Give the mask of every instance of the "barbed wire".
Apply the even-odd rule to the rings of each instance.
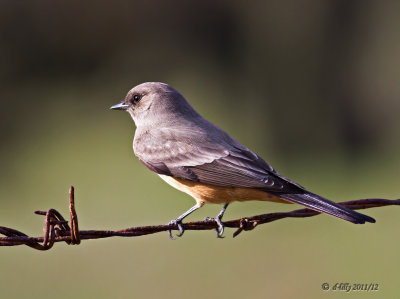
[[[31,237],[17,230],[11,228],[0,226],[0,234],[7,236],[5,237],[0,237],[0,246],[10,246],[25,245],[38,250],[46,250],[51,249],[56,242],[65,242],[69,245],[76,245],[80,244],[81,240],[85,240],[115,237],[134,237],[172,230],[179,230],[176,224],[133,227],[115,231],[109,230],[79,230],[78,225],[78,218],[75,208],[74,193],[74,189],[71,185],[69,192],[70,227],[67,222],[59,212],[54,209],[50,209],[47,211],[35,211],[36,214],[45,216],[44,233],[43,237]],[[227,221],[223,221],[224,227],[237,228],[233,235],[234,238],[243,231],[248,231],[253,229],[258,225],[267,223],[286,218],[301,218],[312,217],[321,213],[308,209],[300,209],[287,212],[280,212],[264,214],[236,219]],[[354,210],[387,206],[400,205],[400,199],[393,200],[372,198],[373,199],[363,199],[338,203]],[[182,225],[185,230],[210,230],[218,228],[218,224],[213,220],[198,221],[185,223]]]

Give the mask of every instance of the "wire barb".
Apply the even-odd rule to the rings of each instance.
[[[69,191],[69,202],[70,220],[71,228],[68,223],[59,212],[54,209],[50,209],[47,211],[35,211],[36,214],[45,216],[44,233],[43,237],[31,237],[15,229],[0,226],[0,234],[7,237],[0,237],[0,246],[10,246],[25,245],[35,249],[44,251],[51,249],[56,242],[65,242],[70,245],[78,245],[83,240],[106,238],[118,236],[119,237],[134,237],[172,230],[178,230],[177,226],[169,225],[139,226],[115,231],[105,230],[93,230],[79,231],[78,224],[78,219],[75,207],[74,188],[72,185]],[[252,230],[258,225],[286,218],[303,218],[315,216],[321,213],[308,209],[300,209],[289,212],[271,213],[242,218],[223,222],[224,227],[237,228],[233,235],[235,237],[244,231]],[[393,200],[373,198],[375,199],[363,199],[338,203],[354,210],[396,205],[400,205],[400,199]],[[214,221],[205,220],[181,224],[184,230],[209,230],[218,229],[218,224]]]
[[[77,214],[75,209],[74,192],[74,188],[75,187],[71,186],[69,191],[70,207],[70,213],[71,231],[70,229],[71,235],[71,245],[79,245],[80,243],[80,238],[78,224],[78,219]]]

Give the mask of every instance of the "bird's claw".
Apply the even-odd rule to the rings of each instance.
[[[224,227],[225,227],[221,220],[222,217],[216,216],[218,217],[207,217],[203,220],[208,221],[215,221],[219,227],[214,229],[216,233],[218,239],[219,238],[224,238],[223,234],[224,232]]]
[[[180,237],[184,234],[184,229],[182,225],[182,220],[178,219],[174,219],[167,224],[170,225],[176,225],[178,227],[179,233],[175,236]],[[168,232],[170,239],[175,240],[175,239],[172,234],[172,230],[170,229],[169,228]]]

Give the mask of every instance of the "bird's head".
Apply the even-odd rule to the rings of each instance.
[[[115,110],[125,110],[131,115],[137,127],[147,125],[155,126],[160,125],[165,125],[166,123],[173,122],[176,117],[182,117],[186,118],[191,117],[195,117],[198,115],[181,94],[176,90],[167,84],[158,82],[147,82],[136,86],[128,92],[124,100],[120,103],[109,108]]]

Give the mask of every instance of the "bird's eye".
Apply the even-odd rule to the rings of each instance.
[[[139,95],[134,95],[133,98],[134,102],[138,102],[141,98],[141,96]]]

